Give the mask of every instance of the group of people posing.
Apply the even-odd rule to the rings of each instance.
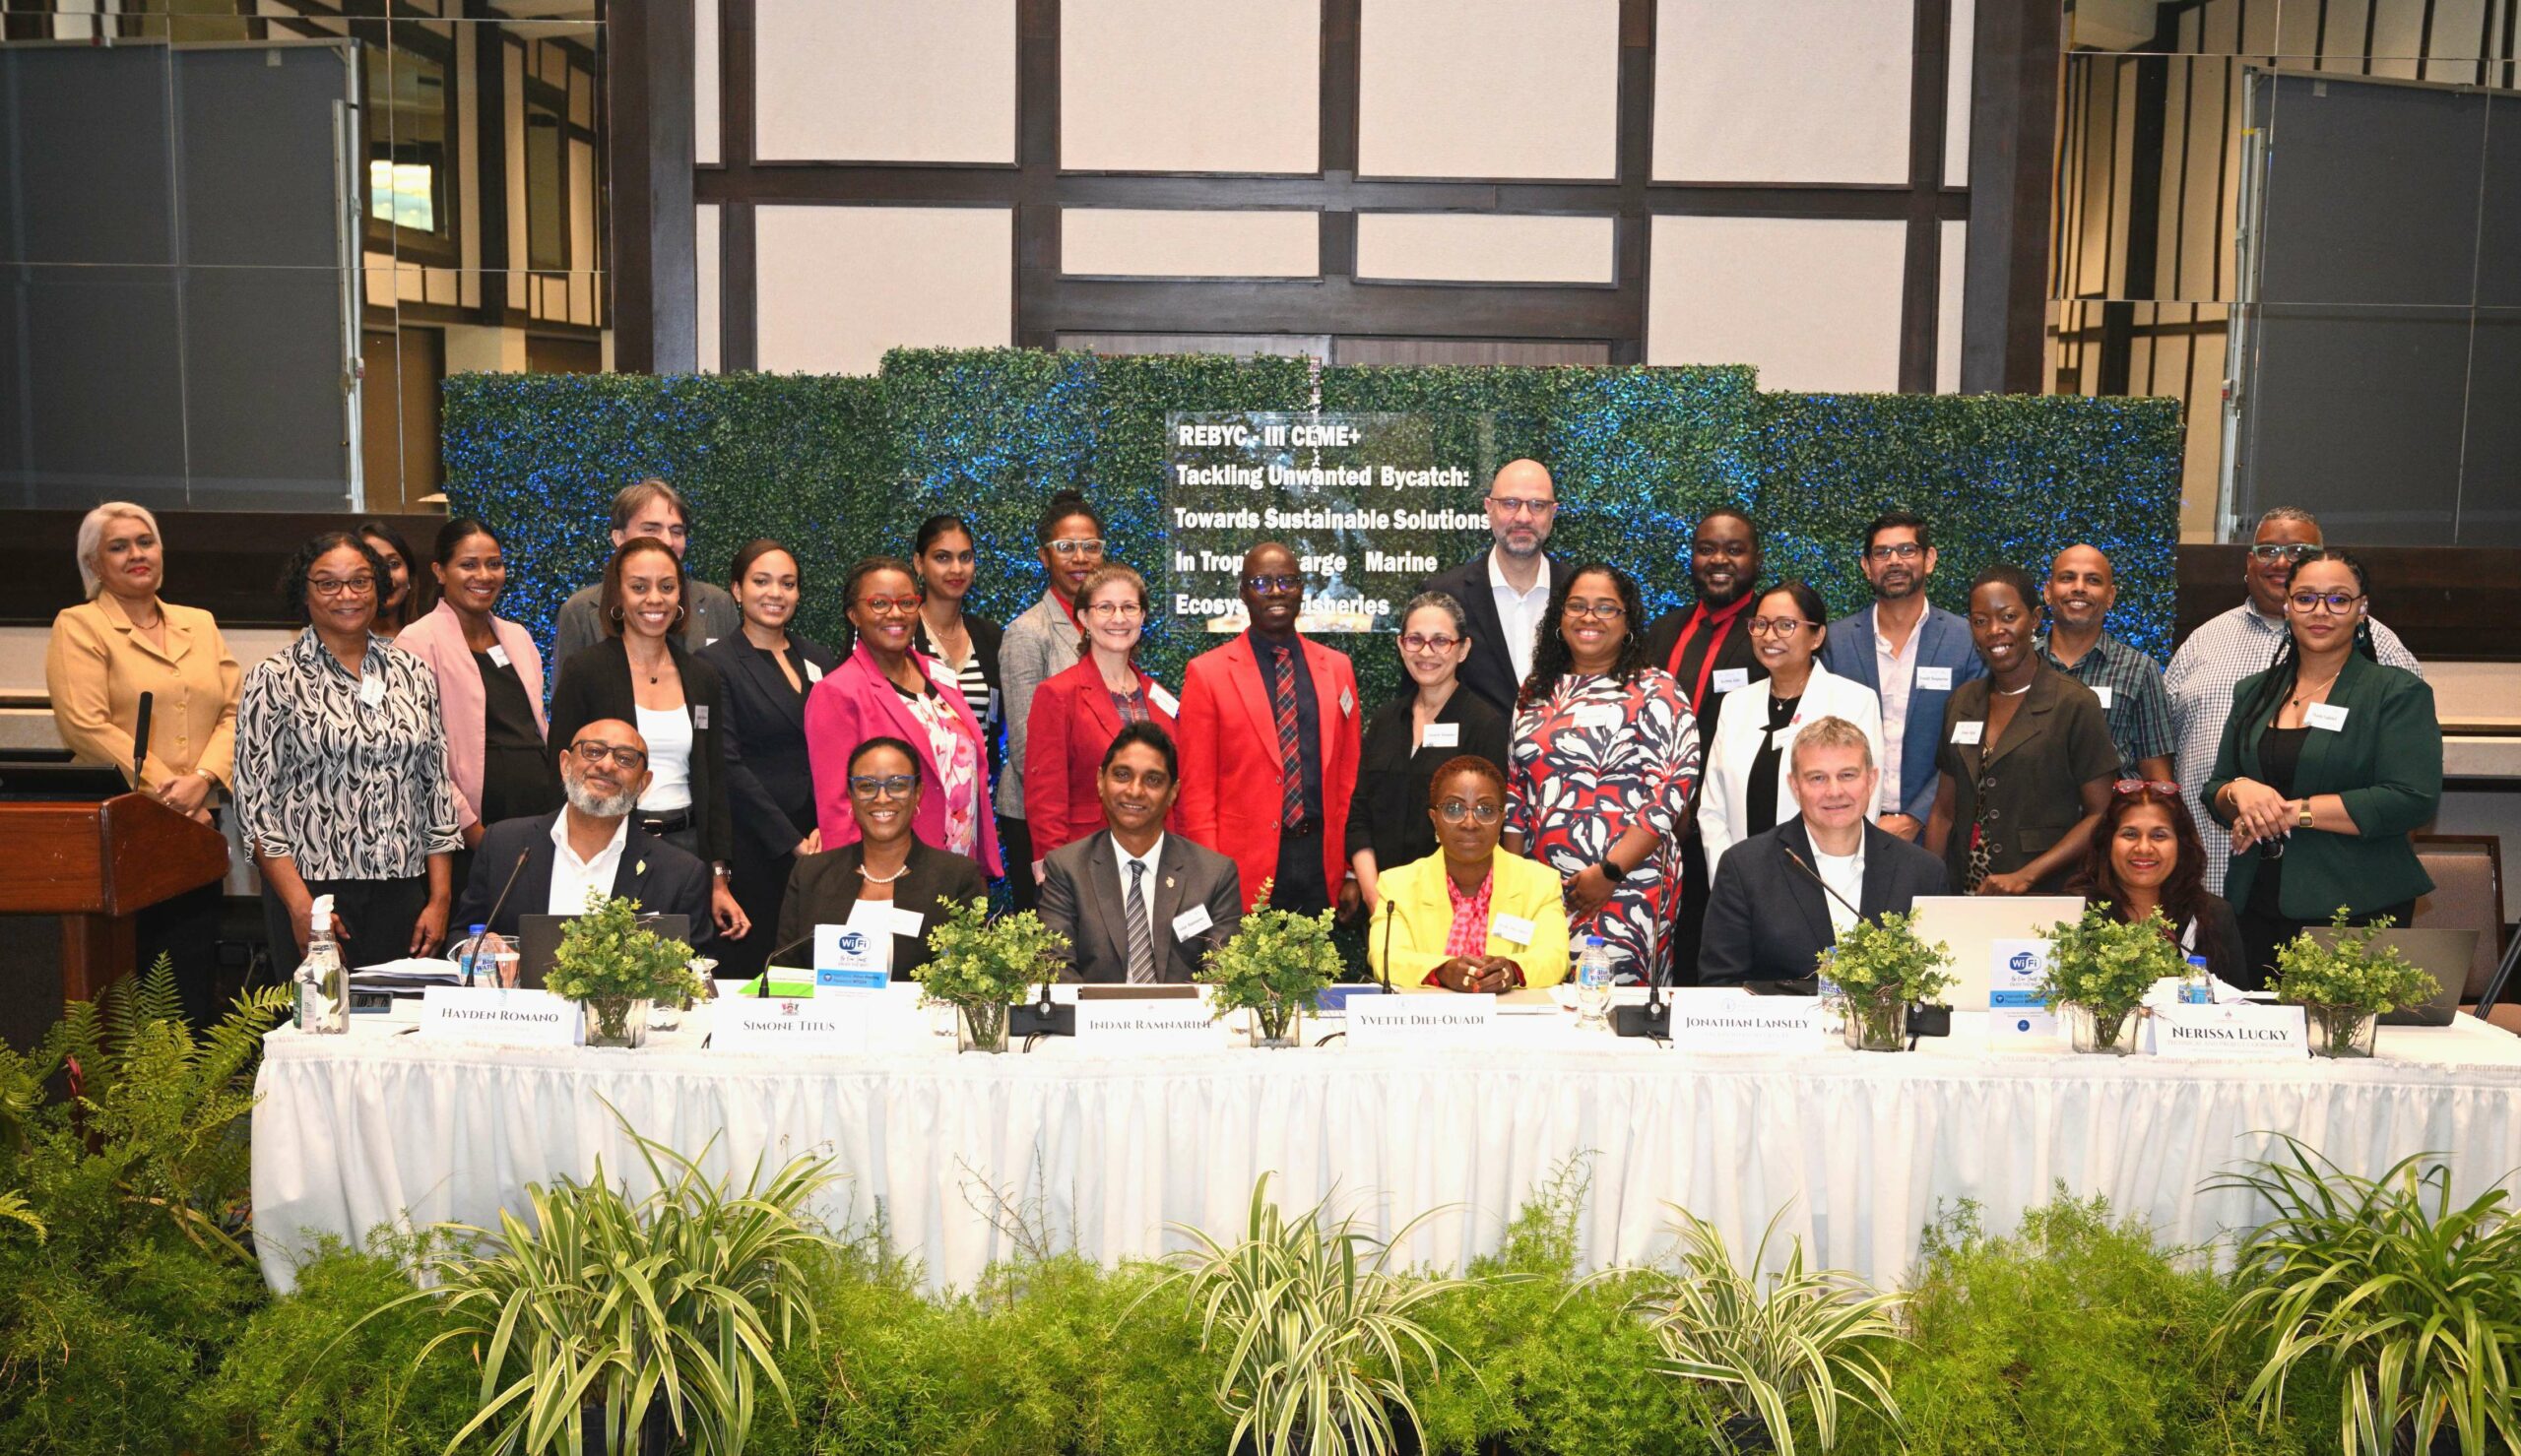
[[[1095,981],[1183,981],[1256,902],[1363,920],[1370,959],[1394,982],[1490,991],[1560,981],[1584,936],[1600,937],[1626,981],[1797,981],[1845,926],[1931,894],[2087,893],[2133,920],[2159,907],[2173,935],[2234,984],[2261,984],[2279,943],[2335,913],[2405,918],[2428,884],[2409,842],[2440,797],[2441,733],[2415,660],[2371,615],[2364,569],[2298,511],[2269,512],[2250,546],[2245,600],[2183,642],[2167,670],[2109,633],[2111,563],[2089,544],[2059,550],[2041,580],[2008,564],[1978,572],[1960,616],[1926,601],[1938,558],[1926,520],[1885,513],[1854,542],[1873,601],[1836,620],[1809,583],[1764,580],[1760,526],[1741,510],[1710,510],[1693,528],[1689,602],[1648,621],[1629,573],[1547,550],[1559,503],[1549,471],[1526,459],[1498,471],[1485,500],[1493,545],[1406,602],[1396,643],[1409,690],[1370,707],[1348,658],[1296,630],[1308,584],[1294,551],[1263,541],[1242,563],[1249,628],[1190,662],[1177,695],[1137,664],[1152,600],[1138,572],[1106,557],[1103,522],[1077,493],[1055,495],[1036,525],[1045,595],[1003,628],[964,610],[977,571],[973,531],[951,514],[924,523],[907,556],[860,560],[840,585],[852,636],[844,655],[790,629],[807,585],[789,548],[757,539],[735,554],[725,587],[685,572],[689,511],[670,485],[643,480],[616,497],[608,569],[559,610],[547,716],[543,661],[527,631],[497,614],[508,567],[489,526],[450,520],[428,563],[437,603],[406,623],[419,562],[382,529],[321,535],[294,553],[281,587],[304,633],[241,675],[209,615],[163,601],[163,549],[148,511],[118,502],[90,513],[77,545],[91,600],[57,618],[47,669],[60,732],[84,760],[131,765],[139,694],[159,701],[138,787],[197,818],[230,805],[261,873],[275,952],[305,945],[313,899],[327,894],[353,965],[435,952],[470,925],[583,910],[591,890],[686,916],[726,975],[747,975],[831,922],[878,926],[907,976],[940,908],[998,880],[1069,941],[1072,975]],[[176,901],[141,928],[144,942],[198,939]]]

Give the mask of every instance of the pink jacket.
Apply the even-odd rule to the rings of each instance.
[[[462,624],[452,607],[441,601],[431,612],[402,630],[394,644],[427,664],[437,683],[459,829],[480,822],[477,807],[482,791],[485,748],[485,692],[480,669],[465,640]],[[530,634],[519,624],[492,616],[491,621],[496,644],[504,650],[526,691],[539,730],[549,737],[542,664]]]
[[[911,744],[919,756],[923,789],[913,826],[915,837],[933,848],[944,849],[946,804],[937,788],[941,778],[927,733],[878,667],[863,641],[852,655],[811,688],[804,712],[804,728],[811,770],[819,830],[825,852],[856,842],[861,835],[851,810],[846,766],[854,750],[870,737],[894,736]],[[983,770],[976,781],[979,861],[992,877],[1003,874],[987,785],[986,744],[954,679],[936,661],[914,652],[910,654],[954,713],[961,730],[978,746]]]

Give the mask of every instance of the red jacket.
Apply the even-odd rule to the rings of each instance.
[[[1123,727],[1097,666],[1090,657],[1043,681],[1034,694],[1028,719],[1023,783],[1023,805],[1036,859],[1106,827],[1097,781],[1103,755]],[[1150,674],[1137,673],[1152,720],[1178,740],[1177,702]],[[1169,827],[1179,830],[1179,803]]]
[[[910,743],[920,758],[921,801],[913,822],[915,837],[934,848],[944,848],[946,806],[940,791],[937,766],[926,732],[876,665],[870,650],[862,641],[851,656],[810,689],[804,710],[804,724],[822,846],[827,852],[858,841],[860,833],[850,805],[846,763],[859,745],[871,737],[893,736]],[[977,810],[977,859],[992,876],[1002,874],[987,785],[986,747],[982,748]],[[959,728],[977,744],[983,743],[980,731],[954,680],[935,660],[911,654],[955,715]]]
[[[1186,672],[1179,731],[1182,789],[1175,812],[1183,835],[1235,860],[1249,912],[1263,882],[1275,876],[1278,855],[1283,764],[1278,744],[1275,715],[1248,634],[1241,634],[1192,661]],[[1347,874],[1344,851],[1346,823],[1359,768],[1362,713],[1352,666],[1346,655],[1299,638],[1318,704],[1324,821],[1321,843],[1326,883],[1335,892]]]

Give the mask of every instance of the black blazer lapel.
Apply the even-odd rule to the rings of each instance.
[[[629,822],[620,857],[617,863],[612,891],[614,898],[631,898],[639,900],[644,911],[658,910],[646,893],[647,869],[651,841],[634,816]],[[547,869],[546,883],[548,895],[549,874]]]
[[[2340,776],[2332,766],[2344,753],[2348,733],[2369,732],[2369,724],[2359,721],[2365,715],[2377,715],[2378,694],[2366,695],[2363,690],[2372,683],[2371,665],[2358,652],[2350,651],[2326,701],[2347,711],[2347,723],[2338,729],[2312,728],[2306,733],[2295,779],[2295,797],[2333,791]],[[2304,726],[2310,725],[2306,711]]]
[[[1874,919],[1892,908],[1896,896],[1892,881],[1893,852],[1886,847],[1900,841],[1868,822],[1864,827],[1865,858],[1858,907],[1863,918]]]
[[[1776,840],[1787,896],[1820,945],[1834,944],[1836,933],[1824,888],[1817,878],[1817,867],[1813,862],[1813,851],[1799,815],[1780,828]],[[1789,854],[1802,859],[1801,867],[1787,857]]]

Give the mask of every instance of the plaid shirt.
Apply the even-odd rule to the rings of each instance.
[[[2221,896],[2230,855],[2230,834],[2205,811],[2198,791],[2211,775],[2238,682],[2270,667],[2289,631],[2284,619],[2263,616],[2246,601],[2202,625],[2177,648],[2165,677],[2176,740],[2176,776],[2206,847],[2206,889]],[[2379,662],[2423,675],[2419,663],[2391,630],[2376,620],[2368,622]]]
[[[1445,878],[1454,912],[1446,946],[1446,956],[1478,960],[1487,954],[1488,929],[1495,878],[1493,869],[1474,895],[1466,896],[1448,873]]]
[[[2161,665],[2145,653],[2118,640],[2104,629],[2092,648],[2070,667],[2056,657],[2045,634],[2036,640],[2036,646],[2048,665],[2095,691],[2105,711],[2110,737],[2126,771],[2132,774],[2143,759],[2170,755],[2174,737],[2170,708]]]

